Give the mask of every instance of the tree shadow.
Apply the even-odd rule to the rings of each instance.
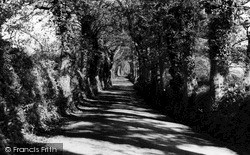
[[[78,112],[71,114],[68,118],[68,120],[63,127],[61,131],[50,135],[53,136],[58,136],[58,135],[70,138],[79,138],[90,139],[98,141],[107,142],[122,146],[126,145],[132,146],[138,149],[142,149],[157,150],[161,152],[161,154],[173,154],[194,155],[205,154],[198,151],[183,149],[180,146],[187,144],[191,144],[200,147],[206,146],[211,148],[216,147],[212,143],[204,139],[204,137],[191,131],[191,129],[184,125],[175,123],[169,118],[156,112],[148,107],[148,106],[142,103],[132,91],[131,86],[124,86],[121,81],[121,86],[117,85],[106,91],[100,93],[97,100],[93,100],[85,104],[78,105]],[[126,154],[126,149],[117,149],[118,152]]]

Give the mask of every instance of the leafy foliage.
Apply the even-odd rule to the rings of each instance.
[[[242,40],[246,39],[244,30],[246,25],[242,26],[238,16],[240,9],[239,5],[244,2],[231,0],[219,1],[213,0],[193,1],[189,0],[167,1],[148,1],[144,0],[130,1],[115,0],[117,1],[93,0],[89,1],[73,0],[34,1],[30,0],[20,1],[7,0],[0,6],[0,23],[1,27],[0,50],[0,103],[3,125],[2,132],[9,137],[18,137],[22,135],[8,135],[10,129],[20,131],[22,127],[27,131],[33,132],[50,131],[55,127],[61,116],[65,117],[80,104],[84,104],[86,98],[95,98],[99,90],[111,88],[112,83],[111,78],[118,76],[119,67],[123,71],[128,67],[126,75],[135,83],[135,87],[153,106],[163,109],[180,121],[199,126],[201,130],[215,131],[214,136],[232,140],[229,135],[224,134],[227,127],[234,124],[230,129],[231,134],[250,118],[245,114],[249,108],[246,89],[248,74],[241,76],[234,76],[232,66],[238,65],[247,72],[249,63],[248,56],[249,46],[238,46]],[[244,130],[238,132],[236,138],[248,129],[245,126]],[[215,128],[217,124],[221,124],[219,128]],[[244,138],[241,142],[248,140]],[[8,132],[3,131],[8,128]],[[221,78],[217,78],[219,74]]]

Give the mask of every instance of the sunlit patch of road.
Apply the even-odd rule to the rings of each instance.
[[[63,149],[69,152],[85,155],[100,155],[98,154],[107,155],[125,155],[123,154],[130,155],[149,155],[151,154],[164,155],[164,152],[161,151],[156,149],[144,148],[136,147],[132,145],[124,144],[116,144],[109,142],[105,141],[95,140],[84,138],[66,138],[62,136],[57,136],[59,137],[54,137],[48,140],[52,143],[59,143],[63,142],[64,146]]]
[[[225,155],[229,154],[233,155],[237,155],[238,154],[226,148],[213,146],[202,146],[191,144],[181,144],[183,145],[178,145],[177,148],[184,150],[186,150],[192,152],[200,153],[201,154],[212,155],[216,154],[221,155]]]

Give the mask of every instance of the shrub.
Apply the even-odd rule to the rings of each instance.
[[[243,103],[245,95],[245,92],[240,89],[228,89],[226,90],[224,95],[220,100],[218,103],[218,109],[217,109],[221,114],[229,116],[232,116],[238,113],[240,107]]]
[[[194,72],[197,78],[197,79],[199,86],[202,86],[203,84],[207,85],[208,83],[209,77],[210,63],[208,59],[209,58],[207,58],[203,56],[197,56],[195,59],[195,65]]]

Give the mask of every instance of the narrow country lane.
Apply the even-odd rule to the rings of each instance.
[[[160,114],[150,108],[136,95],[132,85],[129,81],[123,78],[113,81],[113,88],[107,91],[102,91],[99,96],[98,100],[90,100],[89,102],[79,106],[79,111],[73,114],[67,123],[63,127],[63,132],[46,139],[47,142],[52,143],[63,143],[63,148],[68,154],[77,155],[75,154],[90,155],[202,155],[233,155],[237,153],[227,148],[214,143],[206,139],[201,135],[194,132],[187,126],[172,122],[170,118]]]

